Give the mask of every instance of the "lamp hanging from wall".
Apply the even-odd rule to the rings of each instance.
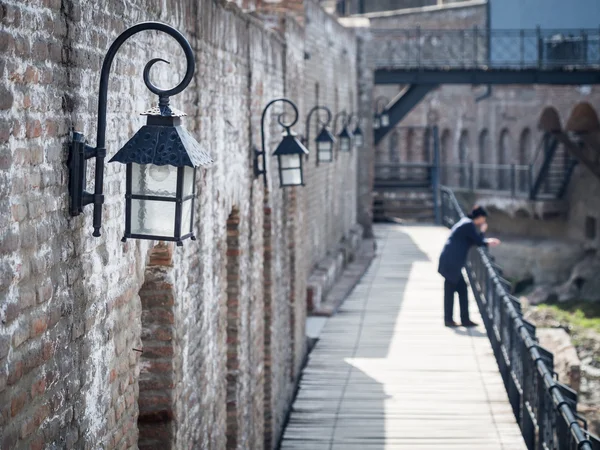
[[[389,100],[385,97],[381,96],[376,99],[375,104],[375,110],[374,129],[385,128],[389,127],[390,123],[389,118],[389,113],[387,107]]]
[[[333,161],[334,153],[334,146],[336,139],[328,128],[332,118],[332,114],[329,107],[317,105],[312,108],[307,115],[305,123],[306,128],[303,143],[308,146],[310,145],[310,133],[311,119],[314,113],[320,111],[325,111],[327,117],[325,121],[321,123],[319,115],[317,115],[317,127],[321,127],[319,132],[315,140],[317,153],[316,163],[329,162]]]
[[[280,187],[300,186],[304,186],[303,160],[309,153],[305,146],[297,139],[296,134],[290,128],[298,122],[298,110],[295,104],[291,100],[284,98],[279,98],[271,101],[267,104],[263,111],[261,119],[261,131],[262,151],[255,151],[255,162],[254,166],[259,169],[254,173],[258,176],[262,175],[266,186],[267,182],[266,153],[266,148],[264,126],[267,110],[274,104],[280,102],[285,103],[291,106],[294,112],[294,119],[290,122],[285,122],[285,111],[278,115],[277,120],[280,126],[284,129],[283,134],[283,138],[272,155],[277,156],[279,171]],[[260,169],[261,163],[257,160],[262,157],[262,170]]]
[[[82,134],[74,131],[70,145],[69,168],[70,175],[71,215],[76,216],[83,212],[83,206],[94,203],[93,236],[100,236],[103,196],[104,161],[106,154],[105,144],[108,80],[113,59],[122,44],[131,36],[145,30],[157,30],[169,34],[181,45],[186,57],[187,68],[183,80],[174,88],[167,90],[159,89],[150,82],[149,73],[152,66],[159,61],[169,63],[161,58],[153,59],[146,64],[143,75],[144,82],[149,90],[159,96],[158,106],[144,113],[147,117],[147,122],[117,153],[110,161],[126,164],[126,208],[124,241],[128,238],[173,241],[180,245],[187,238],[195,239],[193,229],[196,168],[212,164],[212,158],[182,125],[180,118],[186,114],[169,107],[169,97],[181,93],[189,84],[195,71],[195,61],[190,44],[180,32],[168,25],[157,22],[143,22],[126,30],[113,42],[104,59],[100,78],[97,144],[95,148],[88,146]],[[93,194],[85,191],[86,159],[96,157],[95,190]]]
[[[356,148],[362,148],[364,145],[364,134],[360,126],[361,119],[359,115],[351,114],[349,121],[350,128],[352,126],[352,122],[356,119],[356,125],[352,133],[354,137],[354,144]]]
[[[339,117],[343,117],[340,131],[337,135],[339,142],[339,148],[341,152],[350,152],[352,148],[353,142],[353,135],[351,130],[349,129],[351,117],[344,111],[339,112],[341,113],[336,114],[334,122],[334,128],[337,132],[337,122]]]

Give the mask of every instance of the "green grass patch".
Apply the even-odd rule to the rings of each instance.
[[[590,329],[600,333],[600,302],[572,301],[564,302],[552,304],[541,304],[537,307],[541,310],[545,310],[551,312],[556,319],[561,322],[565,322],[577,328]]]

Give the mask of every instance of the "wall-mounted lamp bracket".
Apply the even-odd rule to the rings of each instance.
[[[263,150],[258,150],[255,146],[253,149],[253,163],[254,173],[255,179],[262,175],[264,185],[267,186],[266,169],[265,170],[266,164],[266,152]]]

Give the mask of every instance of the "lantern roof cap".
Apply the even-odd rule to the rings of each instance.
[[[317,142],[332,142],[332,143],[336,141],[335,137],[333,135],[327,127],[323,127],[320,132],[316,139]]]
[[[210,155],[180,123],[180,119],[175,117],[159,119],[159,123],[149,123],[141,128],[115,155],[109,162],[113,162],[161,165],[169,165],[177,167],[189,166],[193,167],[208,166],[214,161]]]
[[[283,139],[279,144],[276,149],[273,153],[274,156],[278,155],[301,154],[309,154],[308,149],[298,140],[293,132],[289,131],[286,135],[284,135]]]
[[[347,126],[344,126],[338,135],[339,138],[350,138],[352,137],[352,133],[348,130]]]

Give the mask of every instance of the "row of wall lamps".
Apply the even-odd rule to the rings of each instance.
[[[309,156],[310,136],[310,131],[313,115],[321,111],[327,113],[324,121],[317,115],[317,125],[318,133],[314,141],[316,146],[317,164],[324,162],[332,162],[334,158],[334,145],[338,139],[340,143],[340,151],[350,152],[353,145],[361,148],[364,144],[364,138],[358,116],[349,115],[344,110],[336,115],[334,121],[334,131],[337,130],[338,118],[343,117],[341,129],[336,138],[329,128],[332,118],[332,114],[329,108],[318,104],[309,110],[305,123],[305,135],[299,140],[291,129],[297,122],[299,115],[297,106],[290,100],[286,98],[280,98],[270,101],[264,108],[261,118],[261,150],[254,148],[254,172],[256,177],[262,176],[265,186],[267,182],[265,120],[268,109],[276,103],[283,103],[291,106],[294,114],[292,120],[288,122],[285,121],[286,112],[279,113],[277,121],[284,130],[283,139],[278,145],[272,156],[278,156],[280,187],[299,186],[304,186],[303,160]],[[349,129],[356,120],[354,132]]]
[[[169,62],[159,58],[151,59],[144,68],[143,80],[147,88],[159,97],[157,106],[143,113],[147,118],[146,123],[109,161],[126,164],[125,227],[123,242],[130,238],[176,242],[179,247],[185,239],[195,240],[193,229],[196,191],[196,168],[209,166],[214,160],[182,125],[184,113],[169,106],[169,98],[182,92],[191,82],[195,69],[193,50],[186,38],[171,26],[158,22],[142,22],[127,29],[111,44],[102,64],[99,91],[96,147],[89,145],[84,135],[74,130],[70,135],[68,168],[69,173],[70,215],[79,216],[88,204],[94,204],[92,236],[99,237],[102,224],[103,191],[108,84],[111,66],[117,52],[127,39],[143,30],[156,30],[172,36],[182,46],[186,59],[186,72],[181,82],[172,89],[159,89],[149,79],[150,69],[158,62]],[[269,102],[263,111],[261,121],[261,151],[254,149],[254,171],[256,176],[262,175],[266,185],[266,148],[264,126],[267,110],[274,104],[280,102],[290,105],[294,113],[292,121],[286,121],[284,113],[279,114],[277,121],[284,130],[283,138],[273,153],[278,158],[280,187],[304,185],[303,162],[310,152],[291,129],[298,122],[298,108],[290,99],[278,98]],[[305,144],[309,142],[309,124],[313,113],[323,109],[327,114],[327,118],[315,140],[317,148],[317,162],[332,161],[335,138],[328,128],[332,114],[326,106],[314,106],[307,116]],[[359,118],[342,111],[334,118],[335,131],[338,118],[343,117],[342,127],[337,136],[340,142],[340,151],[349,152],[353,145],[362,146],[364,141]],[[94,193],[86,191],[87,159],[96,158]],[[354,132],[350,131],[353,119],[357,122]]]
[[[387,128],[390,124],[389,119],[389,113],[387,107],[389,103],[389,99],[385,97],[378,97],[375,102],[375,112],[373,120],[373,129]]]

